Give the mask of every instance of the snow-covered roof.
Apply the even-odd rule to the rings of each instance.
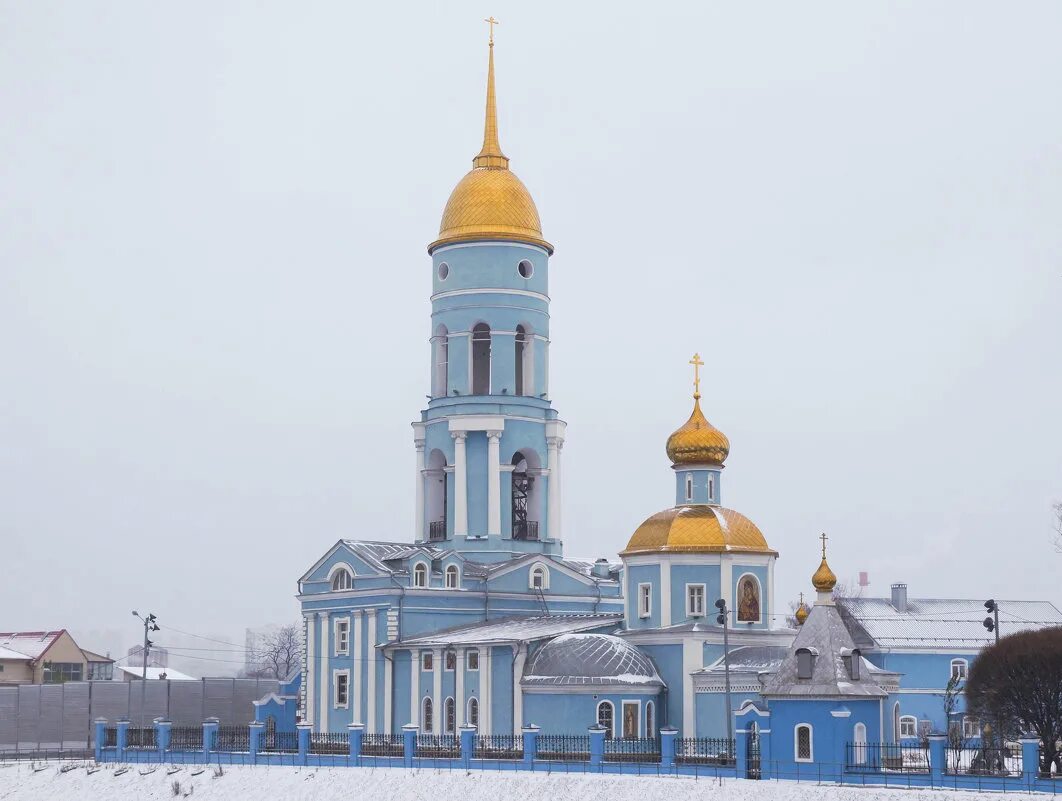
[[[732,649],[729,654],[729,668],[731,672],[756,673],[775,671],[788,654],[788,648],[784,646],[743,646]],[[703,668],[695,673],[721,673],[725,672],[724,660],[721,656],[716,662]]]
[[[20,652],[12,650],[8,648],[0,646],[0,660],[19,661],[31,661],[31,657]]]
[[[878,682],[878,676],[865,670],[858,671],[859,679],[852,679],[844,659],[856,646],[836,606],[829,604],[818,603],[813,607],[809,616],[798,632],[785,658],[767,681],[763,694],[768,697],[807,696],[871,697],[878,698],[888,695]],[[797,651],[807,649],[815,655],[812,661],[812,674],[810,678],[799,678]]]
[[[7,632],[0,632],[0,647],[10,650],[32,659],[38,658],[63,634],[65,630],[56,630],[54,631]]]
[[[536,652],[526,666],[521,682],[523,686],[590,685],[664,686],[650,658],[629,642],[612,635],[588,633],[574,633],[560,636],[553,639]]]
[[[903,648],[951,647],[962,649],[978,649],[993,642],[995,635],[982,626],[987,613],[981,600],[907,598],[906,612],[899,612],[888,598],[837,598],[837,604],[851,631],[854,641],[862,647]],[[1048,601],[1011,601],[999,600],[1001,635],[1024,630],[1062,626],[1062,613]]]
[[[195,678],[170,668],[152,667],[150,666],[146,668],[146,676],[148,680],[158,680],[165,679],[177,681],[198,681]],[[142,679],[144,668],[139,666],[133,666],[115,665],[116,670],[129,675],[133,678],[138,679]]]
[[[518,618],[508,618],[465,625],[406,639],[391,644],[404,647],[461,645],[524,642],[551,638],[564,634],[594,629],[619,624],[624,617],[619,614],[561,614]]]

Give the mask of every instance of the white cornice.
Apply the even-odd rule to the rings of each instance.
[[[432,295],[430,298],[432,302],[446,298],[473,295],[492,294],[511,295],[535,298],[544,302],[549,303],[550,299],[548,295],[528,290],[501,288],[484,287],[482,288],[476,288],[458,289],[443,291]]]

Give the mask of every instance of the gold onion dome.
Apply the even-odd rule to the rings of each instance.
[[[818,568],[812,576],[812,583],[815,589],[821,593],[827,593],[832,591],[836,585],[837,581],[837,577],[827,563],[826,554],[826,535],[822,534],[822,556],[820,564]]]
[[[713,553],[730,552],[768,553],[776,555],[757,526],[745,516],[735,511],[715,505],[700,504],[674,507],[653,515],[642,523],[633,534],[621,556],[652,552]]]
[[[801,593],[800,603],[795,613],[795,617],[798,624],[802,626],[809,616],[810,612],[803,598],[803,593]]]
[[[700,395],[698,391],[694,396],[694,408],[688,421],[668,438],[666,446],[667,455],[673,464],[705,464],[722,465],[729,453],[730,444],[726,436],[707,421],[699,405]]]
[[[429,253],[443,245],[467,241],[498,240],[523,242],[543,247],[552,255],[553,247],[543,237],[537,208],[527,188],[509,168],[509,161],[500,148],[498,133],[494,71],[493,44],[490,40],[484,137],[482,150],[473,160],[473,169],[462,178],[451,194],[443,212],[438,239],[428,246]]]

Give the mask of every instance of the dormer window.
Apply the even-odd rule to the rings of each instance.
[[[814,654],[812,650],[807,648],[801,648],[796,650],[797,668],[797,679],[811,679],[813,675],[814,663]]]
[[[352,577],[349,571],[344,568],[339,568],[333,576],[331,587],[333,591],[349,590],[352,586]]]
[[[449,589],[454,589],[459,588],[460,584],[459,568],[455,565],[451,565],[446,568],[445,575],[445,587]]]
[[[860,681],[860,666],[862,659],[859,649],[842,649],[841,654],[842,660],[849,677],[853,681]]]
[[[417,588],[426,588],[428,585],[428,570],[427,565],[422,562],[418,562],[414,568],[413,575],[413,586]]]

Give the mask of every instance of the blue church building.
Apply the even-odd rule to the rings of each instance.
[[[697,356],[691,416],[665,442],[675,485],[673,504],[637,525],[617,560],[572,558],[564,553],[562,508],[564,425],[550,399],[550,244],[544,237],[535,203],[499,146],[493,40],[489,52],[483,146],[447,201],[437,237],[429,245],[431,290],[429,402],[413,425],[417,522],[407,543],[340,539],[307,569],[298,581],[305,644],[301,671],[278,694],[256,704],[256,719],[289,728],[298,719],[320,732],[339,731],[356,722],[372,733],[396,733],[411,723],[424,733],[451,734],[468,725],[485,734],[512,734],[533,723],[545,733],[580,733],[596,723],[614,738],[654,737],[666,725],[688,738],[769,731],[773,758],[805,763],[827,753],[836,762],[839,743],[900,741],[954,725],[977,727],[976,721],[944,719],[942,697],[951,676],[962,678],[989,636],[971,612],[981,601],[908,599],[906,585],[895,585],[890,599],[837,598],[825,546],[813,582],[817,601],[792,617],[773,589],[778,555],[752,520],[723,505],[723,474],[731,443],[702,412]],[[1062,624],[1062,613],[1049,603],[1003,602],[1011,629]]]

